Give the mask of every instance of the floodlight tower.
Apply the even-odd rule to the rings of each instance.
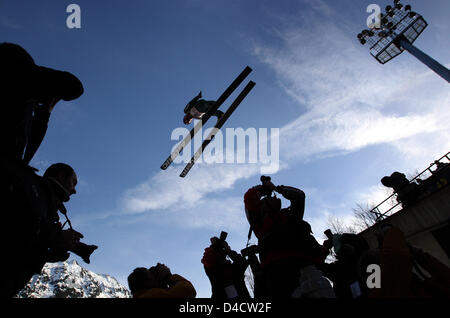
[[[411,6],[401,4],[399,0],[394,0],[393,6],[388,5],[385,9],[385,14],[381,13],[378,25],[374,24],[372,28],[364,30],[356,36],[362,45],[368,43],[370,46],[370,53],[379,63],[384,64],[391,60],[406,50],[430,68],[440,76],[450,83],[450,70],[429,56],[413,45],[414,42],[428,25],[422,16],[415,12],[411,11]]]

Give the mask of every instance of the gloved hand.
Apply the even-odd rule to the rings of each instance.
[[[149,270],[153,273],[158,286],[161,287],[165,287],[169,282],[170,278],[172,274],[170,270],[166,265],[159,263],[157,263],[157,265],[150,268]]]
[[[76,248],[76,246],[80,241],[80,239],[84,237],[82,234],[72,229],[62,230],[59,240],[56,245],[64,248],[67,250],[72,250]]]
[[[52,262],[50,263],[56,262],[60,262],[65,261],[69,258],[70,254],[70,253],[64,250],[58,249],[50,249],[47,254],[46,257],[46,262]]]
[[[329,250],[333,247],[333,241],[332,239],[328,239],[324,241],[323,244],[324,247]]]

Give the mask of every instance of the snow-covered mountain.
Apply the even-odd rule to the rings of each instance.
[[[34,275],[28,285],[16,296],[20,298],[129,298],[131,295],[128,289],[122,285],[114,278],[108,275],[98,274],[83,268],[74,260],[70,262],[47,263],[39,275]]]

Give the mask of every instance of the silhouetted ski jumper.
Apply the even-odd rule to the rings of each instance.
[[[209,111],[214,105],[216,101],[207,101],[203,99],[199,99],[202,97],[201,91],[197,96],[188,103],[184,110],[185,115],[183,119],[184,124],[190,124],[193,119],[201,119],[203,115]],[[211,116],[216,116],[219,120],[223,113],[219,109]]]

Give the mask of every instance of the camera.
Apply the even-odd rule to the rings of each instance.
[[[261,176],[260,179],[261,182],[269,182],[271,181],[271,177],[269,176]]]
[[[48,251],[46,256],[47,262],[56,262],[63,261],[67,260],[70,255],[68,252],[72,252],[82,258],[85,263],[90,264],[90,257],[93,252],[99,247],[95,245],[88,245],[84,243],[78,241],[73,247],[69,248],[66,246],[62,245],[50,248]]]
[[[90,262],[90,255],[99,247],[95,245],[88,245],[84,243],[80,242],[79,242],[74,246],[76,247],[70,250],[70,251],[81,257],[85,263],[89,264]]]
[[[271,189],[264,185],[265,182],[271,182],[271,177],[267,176],[261,176],[260,179],[261,183],[262,181],[262,185],[261,194],[264,196],[268,196],[270,197],[272,193],[272,189]]]
[[[228,234],[227,232],[222,231],[220,235],[219,240],[221,243],[225,242]]]
[[[210,239],[212,248],[217,251],[224,251],[224,244],[226,240],[228,233],[223,231],[222,231],[219,238],[215,237],[214,237]]]
[[[241,255],[245,257],[247,257],[258,254],[259,253],[259,249],[257,245],[251,245],[241,250]]]

